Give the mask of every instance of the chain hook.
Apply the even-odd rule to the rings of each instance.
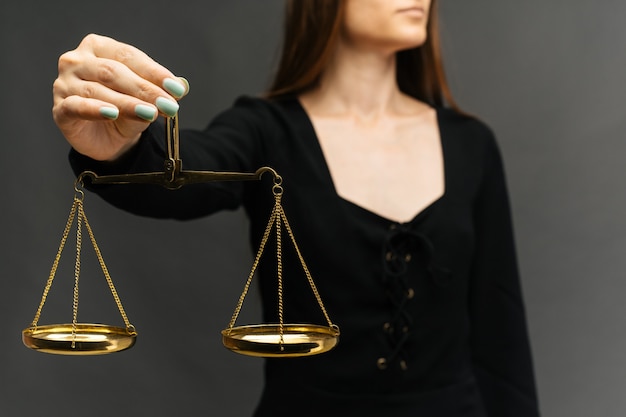
[[[74,183],[74,188],[75,194],[74,199],[81,202],[84,200],[85,196],[83,189],[84,188],[83,173],[81,173],[77,178]]]

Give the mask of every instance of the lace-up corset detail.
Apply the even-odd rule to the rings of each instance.
[[[434,263],[434,248],[429,238],[425,235],[411,229],[411,224],[393,224],[383,245],[383,274],[382,281],[390,304],[391,312],[389,320],[384,323],[382,330],[386,336],[391,350],[387,355],[378,359],[377,364],[378,368],[384,370],[396,365],[403,370],[407,370],[409,365],[409,356],[407,350],[407,344],[413,330],[414,324],[413,314],[408,310],[412,303],[416,302],[416,280],[431,279],[437,284],[445,286],[450,272],[445,269],[437,267]],[[419,262],[419,268],[409,268],[410,263]],[[424,271],[418,273],[414,271]]]

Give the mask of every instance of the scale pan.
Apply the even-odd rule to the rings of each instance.
[[[94,355],[118,352],[132,347],[136,340],[136,332],[122,327],[117,327],[100,324],[76,324],[76,330],[74,335],[72,324],[54,324],[42,326],[25,328],[22,333],[23,343],[29,348],[42,352],[65,355]],[[74,347],[71,346],[74,340]]]
[[[260,357],[294,357],[315,355],[329,351],[337,344],[340,332],[338,328],[306,324],[283,324],[283,341],[280,343],[280,328],[278,324],[261,324],[235,327],[228,329],[222,330],[222,340],[225,347],[234,352],[246,355]]]

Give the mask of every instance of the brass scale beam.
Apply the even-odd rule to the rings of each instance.
[[[77,184],[82,184],[85,177],[89,177],[92,184],[156,184],[172,190],[180,188],[184,185],[189,184],[217,181],[235,181],[260,180],[264,173],[269,172],[273,175],[275,183],[280,184],[282,179],[275,170],[269,167],[261,167],[253,173],[207,171],[199,171],[183,170],[179,150],[180,144],[178,120],[178,113],[175,117],[166,117],[167,158],[164,162],[164,171],[160,172],[136,173],[130,174],[108,175],[101,176],[92,171],[85,171],[80,174],[77,180]]]

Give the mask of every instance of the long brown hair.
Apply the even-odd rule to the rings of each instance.
[[[266,95],[271,98],[302,93],[316,86],[328,63],[338,39],[345,10],[345,0],[287,0],[285,16],[283,46],[278,68],[270,88]],[[447,83],[443,67],[438,29],[437,0],[432,0],[427,28],[427,39],[422,46],[397,53],[397,82],[401,91],[417,99],[435,106],[447,105],[458,110]]]

